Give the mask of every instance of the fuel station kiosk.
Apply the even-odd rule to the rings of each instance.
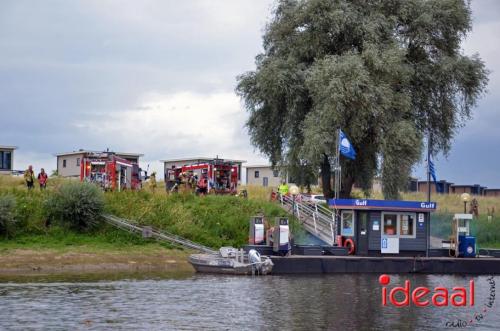
[[[436,202],[429,202],[361,199],[330,199],[328,203],[329,207],[335,210],[337,218],[337,245],[348,247],[350,255],[369,256],[384,256],[388,255],[411,256],[427,256],[430,242],[430,213],[436,210]]]

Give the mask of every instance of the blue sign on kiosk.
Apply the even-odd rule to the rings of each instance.
[[[396,254],[406,256],[426,256],[429,243],[430,215],[437,207],[436,202],[360,199],[329,199],[329,207],[338,211],[338,233],[345,239],[351,239],[355,244],[355,255],[376,256],[390,254]]]
[[[402,210],[425,211],[435,211],[437,204],[434,202],[402,201],[398,200],[382,200],[360,199],[330,199],[328,202],[331,207],[336,207],[340,209],[340,207],[352,207],[358,209],[366,209],[389,210]]]

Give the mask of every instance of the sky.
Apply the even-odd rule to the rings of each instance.
[[[162,159],[196,156],[214,156],[247,160],[249,164],[260,164],[268,162],[251,144],[244,124],[248,115],[234,92],[237,76],[255,68],[254,58],[262,49],[262,33],[273,7],[273,0],[102,1],[44,1],[2,0],[0,4],[0,145],[13,145],[19,147],[15,154],[15,169],[23,169],[32,163],[36,170],[42,167],[49,171],[56,168],[56,153],[85,149],[144,153],[141,166],[160,171]],[[497,128],[500,118],[497,108],[500,99],[500,0],[475,0],[472,4],[474,22],[473,30],[463,44],[464,54],[479,53],[491,72],[488,91],[474,111],[474,117],[455,138],[449,157],[439,155],[436,160],[437,177],[459,184],[480,184],[490,187],[500,187],[500,132]],[[424,178],[425,164],[415,166],[415,175]]]

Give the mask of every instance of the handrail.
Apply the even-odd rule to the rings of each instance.
[[[182,237],[175,235],[164,230],[160,230],[149,227],[151,230],[151,236],[157,238],[155,239],[163,240],[175,245],[179,245],[185,247],[211,254],[216,254],[217,252],[208,247],[202,245],[191,241]],[[107,214],[101,215],[107,223],[120,229],[128,231],[132,233],[143,233],[144,227],[133,224],[134,222],[130,220],[124,219],[113,215]]]
[[[279,195],[279,201],[283,208],[285,207],[295,215],[302,223],[305,229],[322,240],[332,245],[335,245],[336,239],[334,229],[336,228],[335,223],[335,214],[329,209],[317,204],[312,205],[305,204],[300,201],[295,200],[292,197],[284,195]]]

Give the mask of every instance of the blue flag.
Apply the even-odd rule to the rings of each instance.
[[[341,129],[340,132],[339,147],[341,154],[350,159],[354,160],[356,157],[356,153],[351,143]]]
[[[437,182],[437,178],[436,177],[434,163],[429,158],[429,170],[430,174],[433,179],[434,182]]]
[[[430,158],[430,156],[428,161],[429,165],[429,172],[436,186],[436,191],[439,192],[440,192],[440,190],[438,186],[437,179],[436,175],[435,170],[434,164]]]

